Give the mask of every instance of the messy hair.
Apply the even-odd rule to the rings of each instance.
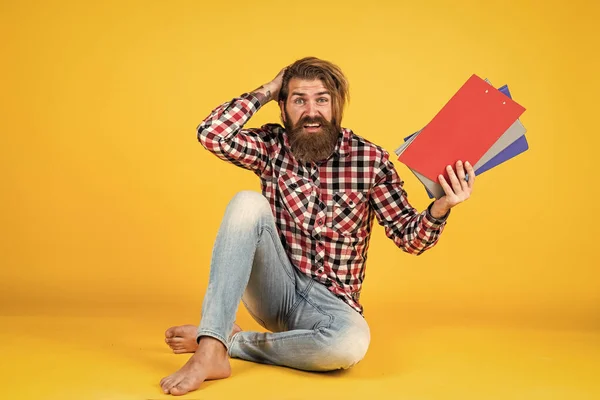
[[[282,86],[279,93],[279,101],[286,103],[289,92],[289,81],[293,78],[308,80],[318,79],[322,81],[325,87],[330,91],[332,99],[332,122],[338,131],[340,131],[344,108],[346,103],[349,99],[349,85],[347,80],[340,68],[330,62],[313,57],[306,57],[295,62],[288,67],[284,73],[282,80]]]

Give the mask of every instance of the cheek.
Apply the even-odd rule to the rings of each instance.
[[[290,113],[289,112],[290,121],[293,123],[291,124],[296,124],[300,119],[301,113],[296,110],[295,110]]]
[[[299,119],[296,114],[291,114],[289,115],[290,119],[290,123],[293,125],[296,125],[299,120]]]
[[[333,116],[335,115],[335,112],[331,109],[333,108],[329,108],[324,111],[324,116],[325,116],[327,120],[331,121]]]
[[[324,111],[324,115],[326,116],[329,121],[330,119],[331,121],[332,117],[336,116],[336,105],[335,101],[332,101],[329,105]]]
[[[296,112],[291,104],[287,104],[285,110],[285,112],[287,119],[291,122],[295,121],[296,117]]]

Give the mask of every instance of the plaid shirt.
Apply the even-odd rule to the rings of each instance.
[[[333,155],[323,162],[310,164],[299,163],[291,152],[286,132],[280,124],[266,124],[259,128],[243,129],[244,124],[262,107],[259,101],[252,93],[246,93],[216,108],[197,128],[198,139],[205,148],[221,159],[252,171],[260,178],[262,193],[270,203],[280,238],[290,260],[297,269],[322,284],[361,314],[364,310],[359,300],[365,273],[365,265],[374,218],[384,227],[386,235],[401,249],[409,253],[418,255],[435,245],[445,225],[448,215],[436,220],[430,213],[430,206],[420,214],[409,204],[403,185],[385,150],[344,128]]]

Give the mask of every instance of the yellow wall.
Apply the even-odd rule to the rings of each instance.
[[[497,87],[507,82],[515,99],[528,109],[521,119],[527,129],[530,151],[478,178],[473,198],[455,210],[438,247],[420,257],[409,256],[393,246],[378,226],[372,243],[363,299],[368,316],[388,311],[394,317],[426,315],[430,318],[499,318],[551,325],[599,326],[600,276],[597,259],[598,211],[598,84],[598,8],[593,2],[573,1],[559,3],[510,1],[479,2],[231,1],[221,6],[215,1],[4,2],[0,7],[2,76],[0,163],[2,181],[0,225],[0,304],[4,312],[121,306],[185,305],[197,310],[205,288],[212,244],[228,198],[241,189],[260,189],[254,175],[218,160],[196,142],[195,127],[214,107],[271,79],[283,66],[309,54],[328,59],[340,65],[350,78],[352,100],[343,125],[393,152],[405,136],[424,126],[472,72],[490,79]],[[406,167],[396,162],[414,206],[422,210],[429,202],[422,187]],[[279,120],[276,105],[270,103],[248,126]]]

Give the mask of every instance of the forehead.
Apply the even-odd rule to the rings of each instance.
[[[325,86],[322,81],[318,79],[312,80],[307,80],[296,78],[291,78],[288,85],[289,94],[290,96],[294,95],[294,92],[298,93],[302,93],[309,96],[314,95],[318,93],[328,92],[328,90]]]

